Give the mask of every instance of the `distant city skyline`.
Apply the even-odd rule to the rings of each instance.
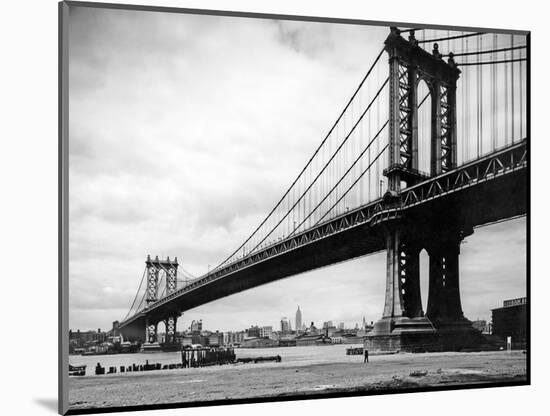
[[[293,327],[291,319],[283,316],[280,321],[280,326],[272,332],[282,332],[286,330],[296,332],[309,328],[309,325],[305,325],[302,321],[302,312],[299,306],[296,312],[296,319]],[[202,318],[194,319],[186,326],[183,324],[178,325],[177,330],[181,332],[188,331],[219,331],[218,328],[209,327],[208,323],[204,324]],[[324,327],[327,323],[339,329],[353,329],[358,323],[346,326],[344,322],[335,323],[331,320],[325,320],[321,322],[310,321],[317,327],[320,328]],[[238,328],[228,329],[222,332],[231,332],[246,331],[251,328],[268,328],[272,329],[274,325],[268,325],[261,322],[255,322],[244,328]],[[70,328],[70,331],[76,331],[78,330],[87,332],[100,330],[102,331],[109,331],[110,327],[104,328],[99,327],[97,328]],[[288,323],[288,329],[282,329],[283,322]],[[160,323],[160,331],[162,332],[164,328],[162,323]],[[363,316],[362,327],[364,327],[366,322]]]

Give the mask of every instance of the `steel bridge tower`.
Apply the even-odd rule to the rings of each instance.
[[[159,272],[164,271],[166,278],[166,295],[169,295],[177,290],[177,276],[178,262],[177,257],[172,261],[168,256],[166,260],[160,260],[157,255],[154,260],[148,255],[145,263],[147,276],[146,297],[146,307],[148,307],[159,299]],[[158,342],[158,325],[159,319],[150,318],[147,314],[145,326],[145,342],[141,348],[145,351],[160,350],[160,345]],[[172,345],[176,344],[176,330],[177,318],[182,314],[178,311],[174,311],[171,314],[163,319],[166,327],[166,337],[165,344]]]
[[[462,223],[455,214],[455,210],[450,203],[446,209],[435,212],[429,210],[421,217],[412,218],[404,215],[383,224],[386,239],[387,261],[385,302],[383,316],[366,336],[365,348],[387,350],[431,350],[460,348],[460,342],[467,342],[477,334],[462,312],[459,288],[459,256],[461,239],[473,232],[471,227]],[[456,100],[456,86],[460,73],[451,53],[447,63],[443,60],[436,43],[431,54],[418,46],[414,31],[410,31],[408,40],[402,37],[398,28],[391,28],[390,34],[385,41],[385,49],[389,56],[389,85],[390,89],[389,110],[389,164],[384,174],[388,179],[388,188],[384,198],[387,205],[399,204],[401,187],[414,185],[428,178],[418,170],[418,103],[417,90],[419,82],[426,81],[431,99],[430,176],[435,176],[455,168],[457,163]],[[429,292],[427,310],[423,312],[420,289],[419,255],[424,248],[429,256]]]

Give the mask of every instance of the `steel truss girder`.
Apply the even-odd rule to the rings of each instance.
[[[508,148],[459,167],[404,190],[401,195],[401,209],[409,208],[422,203],[428,200],[444,196],[470,186],[474,186],[527,167],[526,150],[526,143],[524,139],[523,141]]]

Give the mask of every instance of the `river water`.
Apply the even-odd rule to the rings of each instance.
[[[285,347],[273,348],[236,348],[235,353],[237,358],[243,358],[265,356],[272,356],[281,355],[283,363],[305,364],[333,363],[338,362],[357,361],[361,359],[356,356],[346,356],[346,349],[354,347],[362,347],[362,344],[336,344],[338,345]],[[154,353],[141,353],[87,356],[73,355],[69,355],[69,364],[77,366],[86,365],[86,376],[95,375],[95,367],[98,362],[108,371],[109,366],[117,366],[117,373],[121,365],[127,367],[133,364],[139,365],[144,363],[148,360],[150,364],[156,363],[167,364],[174,364],[181,363],[181,352],[156,352]]]

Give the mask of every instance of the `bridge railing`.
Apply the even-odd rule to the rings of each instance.
[[[429,179],[414,186],[404,189],[401,194],[401,199],[400,206],[402,209],[411,207],[422,203],[430,199],[443,196],[470,186],[478,184],[498,177],[519,169],[524,169],[527,165],[527,139],[525,138],[520,141],[516,139],[513,144],[502,147],[494,152],[490,153],[472,161],[463,164],[451,171]]]

